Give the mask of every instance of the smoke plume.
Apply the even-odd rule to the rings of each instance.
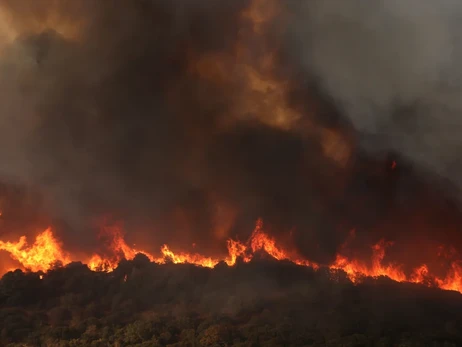
[[[322,170],[334,175],[339,166],[323,155],[337,138],[334,131],[322,131],[323,143],[318,142],[320,132],[308,139],[294,126],[304,119],[272,80],[287,73],[277,70],[278,42],[274,43],[274,64],[266,56],[266,43],[282,37],[276,19],[269,24],[244,13],[252,2],[246,0],[224,1],[139,0],[126,2],[3,0],[0,10],[9,27],[1,47],[0,154],[2,161],[0,172],[5,182],[31,186],[45,197],[40,207],[52,215],[53,222],[70,231],[61,237],[77,246],[94,237],[92,228],[101,216],[110,215],[137,230],[145,231],[137,241],[175,242],[180,246],[210,247],[217,243],[224,247],[226,238],[245,230],[246,236],[252,231],[255,220],[260,217],[288,232],[296,222],[302,231],[318,229],[318,222],[310,206],[316,196],[323,197]],[[323,222],[322,234],[330,244],[328,223]],[[306,179],[308,171],[315,167],[319,179]],[[265,60],[265,77],[258,69],[260,60]],[[257,45],[256,34],[265,44]],[[346,163],[345,156],[336,159]]]
[[[437,1],[415,0],[360,1],[313,0],[297,4],[300,20],[294,22],[294,31],[298,37],[297,54],[307,70],[316,77],[323,90],[331,96],[364,137],[363,148],[373,155],[391,149],[401,153],[417,163],[451,180],[460,187],[461,168],[460,157],[462,142],[459,132],[462,127],[461,110],[462,77],[460,71],[461,44],[459,31],[462,8],[459,2],[450,0]]]

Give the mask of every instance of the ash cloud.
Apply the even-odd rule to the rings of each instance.
[[[449,179],[460,188],[461,158],[462,141],[459,134],[462,128],[461,105],[462,86],[460,58],[461,54],[460,19],[462,15],[462,7],[459,2],[450,0],[436,1],[407,0],[361,1],[314,0],[291,4],[298,10],[300,20],[294,20],[293,31],[297,38],[296,56],[309,73],[315,76],[325,93],[331,96],[363,136],[363,148],[374,156],[388,150],[397,151],[425,168]]]

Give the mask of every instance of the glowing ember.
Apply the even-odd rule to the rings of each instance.
[[[23,268],[33,271],[46,271],[53,267],[56,264],[60,263],[65,266],[71,262],[70,257],[61,248],[60,244],[53,235],[51,229],[48,229],[38,235],[33,245],[29,246],[27,244],[26,237],[22,236],[17,243],[0,241],[0,250],[10,253],[11,258],[19,262]]]

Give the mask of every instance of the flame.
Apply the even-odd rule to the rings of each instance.
[[[335,262],[328,267],[333,270],[343,270],[348,276],[352,282],[357,283],[366,277],[371,277],[376,278],[382,276],[387,277],[397,282],[407,282],[427,285],[437,287],[441,289],[457,291],[462,293],[462,264],[458,261],[452,262],[450,268],[447,272],[445,277],[442,278],[431,273],[427,264],[423,264],[412,270],[410,274],[406,275],[402,268],[404,267],[399,264],[383,264],[383,260],[385,256],[385,251],[387,247],[392,246],[393,243],[382,240],[372,247],[373,254],[371,258],[371,266],[356,259],[349,259],[338,253]]]
[[[417,268],[413,271],[410,278],[410,282],[417,283],[425,283],[427,280],[429,276],[429,271],[428,266],[424,264]]]
[[[277,260],[285,260],[301,266],[309,266],[315,269],[326,267],[332,271],[344,271],[353,283],[360,283],[366,276],[375,278],[385,276],[397,282],[408,282],[437,287],[446,290],[452,290],[462,293],[462,262],[453,261],[445,276],[441,277],[432,274],[428,265],[423,264],[406,274],[401,264],[384,263],[387,248],[393,246],[392,242],[381,240],[371,247],[372,255],[369,261],[362,261],[356,258],[351,259],[342,254],[350,238],[356,236],[353,229],[346,243],[342,246],[333,263],[329,265],[321,265],[298,256],[295,252],[286,250],[264,231],[263,222],[260,218],[247,242],[229,239],[227,243],[228,255],[222,259],[209,257],[197,253],[175,252],[167,245],[163,245],[160,249],[160,254],[157,258],[147,251],[137,249],[128,245],[125,241],[120,227],[109,227],[103,228],[103,234],[109,241],[107,245],[108,250],[103,254],[93,254],[87,262],[89,269],[96,271],[112,272],[122,259],[133,260],[137,254],[144,254],[151,262],[162,264],[169,262],[176,264],[191,264],[204,267],[213,268],[222,261],[229,266],[234,266],[239,258],[244,262],[250,262],[258,252],[263,252]],[[11,257],[19,262],[24,269],[36,272],[41,271],[47,271],[57,264],[66,265],[71,262],[70,257],[63,249],[49,228],[38,235],[33,245],[28,246],[24,235],[16,243],[0,241],[0,250],[9,252]],[[438,249],[438,255],[446,257],[450,257]],[[123,281],[127,281],[126,275]]]
[[[146,251],[138,250],[128,245],[124,240],[122,232],[118,227],[110,228],[104,228],[104,234],[110,238],[110,242],[107,246],[111,255],[108,257],[104,257],[98,254],[94,254],[88,262],[88,267],[94,271],[101,271],[110,272],[114,270],[122,259],[133,260],[138,253],[146,255],[150,261],[160,264],[171,262],[175,264],[191,264],[204,267],[213,268],[221,261],[223,261],[230,266],[235,265],[239,257],[245,262],[249,262],[253,258],[253,254],[260,251],[263,251],[272,257],[278,260],[288,260],[300,265],[311,266],[318,267],[315,263],[295,257],[276,245],[276,241],[266,234],[263,230],[263,224],[262,220],[258,220],[255,229],[247,242],[243,243],[235,240],[229,239],[227,243],[228,255],[225,259],[221,259],[209,257],[196,253],[180,252],[175,252],[167,245],[163,245],[160,250],[160,256],[156,257]]]
[[[102,230],[104,235],[109,237],[110,243],[106,246],[110,249],[111,255],[110,257],[105,257],[98,254],[93,254],[88,263],[88,267],[94,271],[99,271],[110,272],[114,270],[122,259],[133,260],[137,254],[143,254],[147,256],[150,261],[154,261],[154,257],[147,252],[133,248],[127,245],[123,237],[123,233],[119,227],[107,227]]]
[[[111,239],[107,246],[111,255],[107,257],[98,254],[94,254],[87,263],[89,268],[94,271],[101,271],[110,272],[114,270],[122,259],[131,260],[139,253],[146,255],[150,261],[160,264],[171,262],[175,264],[191,264],[204,267],[213,268],[221,261],[223,261],[230,266],[235,265],[239,257],[245,262],[250,262],[256,252],[263,251],[272,257],[278,260],[288,260],[300,265],[317,267],[318,265],[307,260],[297,258],[276,245],[276,241],[263,231],[263,221],[259,219],[253,232],[246,244],[236,240],[229,239],[227,243],[228,255],[225,259],[221,259],[209,257],[196,253],[180,252],[175,252],[167,245],[163,245],[160,250],[160,256],[156,257],[147,251],[139,250],[129,246],[124,240],[122,232],[118,227],[108,228],[104,228],[103,233]]]
[[[263,231],[263,222],[260,218],[256,224],[256,226],[250,239],[250,248],[253,253],[260,251],[264,251],[265,252],[272,257],[278,260],[287,260],[292,262],[298,265],[311,266],[318,269],[319,265],[306,259],[302,259],[295,255],[291,254],[285,250],[281,248],[276,245],[276,241],[268,235]]]
[[[191,264],[204,267],[213,268],[222,260],[229,266],[234,266],[239,258],[244,262],[250,262],[258,252],[263,252],[277,260],[286,260],[301,266],[308,266],[318,270],[322,265],[300,257],[294,252],[290,252],[276,244],[276,240],[268,235],[263,229],[263,221],[259,219],[253,232],[246,243],[231,239],[227,240],[228,256],[223,259],[214,258],[195,253],[175,252],[167,245],[163,245],[160,250],[161,255],[157,258],[145,251],[139,251],[127,245],[118,229],[107,229],[113,231],[112,251],[120,256],[105,259],[98,255],[94,255],[92,260],[99,264],[109,264],[102,266],[96,266],[90,262],[89,266],[91,270],[112,271],[117,266],[117,262],[124,258],[129,260],[134,258],[137,253],[143,253],[152,261],[159,264],[164,264],[169,261],[175,264]],[[387,248],[393,246],[392,242],[381,240],[371,247],[372,255],[369,262],[364,262],[357,259],[350,259],[339,252],[334,262],[326,267],[333,271],[343,270],[353,283],[359,283],[364,277],[376,277],[384,276],[398,282],[410,282],[436,286],[442,289],[458,291],[462,293],[462,266],[457,263],[452,263],[451,268],[445,277],[441,278],[431,274],[427,265],[423,264],[412,271],[410,275],[406,275],[402,265],[391,263],[385,264],[384,260]],[[350,238],[355,237],[355,231],[351,230]],[[347,245],[343,244],[341,251]]]
[[[225,260],[226,263],[230,266],[231,266],[235,265],[238,258],[242,258],[245,262],[249,262],[251,259],[251,257],[245,255],[247,248],[246,246],[238,241],[233,240],[229,239],[231,240],[228,240],[227,245],[229,255]]]
[[[25,235],[21,237],[17,243],[0,241],[0,249],[9,253],[11,258],[19,262],[23,268],[36,272],[39,271],[46,271],[53,267],[56,264],[60,263],[65,266],[71,262],[69,255],[62,250],[60,244],[54,236],[50,228],[48,228],[37,236],[33,245],[29,246],[28,247]]]
[[[453,262],[451,265],[451,269],[446,277],[442,279],[438,278],[435,279],[437,286],[442,289],[449,290],[458,291],[462,293],[462,265],[458,262]]]
[[[373,253],[371,261],[372,264],[369,266],[357,260],[350,260],[343,256],[338,254],[334,263],[329,267],[332,269],[340,269],[346,272],[347,274],[354,283],[365,277],[375,277],[386,276],[396,281],[401,282],[406,281],[407,279],[400,266],[392,264],[383,265],[383,260],[385,256],[385,251],[387,247],[392,245],[392,243],[382,240],[372,247]]]
[[[208,257],[206,257],[196,253],[192,254],[188,253],[175,253],[169,249],[168,245],[163,245],[161,249],[162,257],[155,260],[156,263],[163,264],[169,260],[175,264],[183,264],[187,263],[211,268],[218,264],[219,260]]]

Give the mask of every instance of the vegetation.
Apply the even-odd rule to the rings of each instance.
[[[45,274],[16,271],[8,273],[0,280],[0,346],[95,346],[281,346],[462,346],[462,297],[459,293],[451,292],[409,284],[399,284],[386,279],[365,279],[361,285],[353,285],[342,272],[336,274],[299,267],[289,263],[266,260],[255,261],[230,268],[221,263],[213,270],[186,265],[158,265],[150,263],[145,256],[139,255],[132,261],[123,261],[114,272],[109,274],[93,272],[78,262],[63,268],[57,268]]]

